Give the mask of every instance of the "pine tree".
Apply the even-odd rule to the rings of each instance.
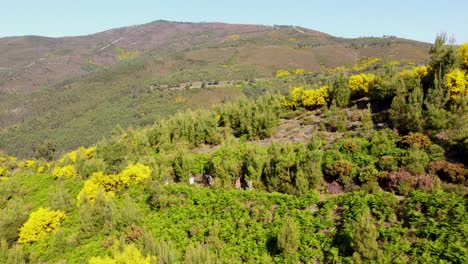
[[[375,225],[372,221],[372,218],[369,212],[366,212],[357,220],[352,223],[350,228],[352,233],[351,247],[353,248],[355,252],[359,254],[361,258],[363,258],[367,262],[371,260],[377,260],[380,254],[377,240],[378,236],[378,231]]]
[[[423,130],[424,126],[424,121],[422,109],[423,99],[423,93],[422,86],[418,83],[410,94],[408,100],[408,106],[407,110],[408,112],[408,116],[406,122],[407,129],[412,132],[419,132]]]
[[[426,128],[437,131],[445,129],[449,124],[450,114],[445,108],[449,100],[449,96],[444,86],[444,82],[438,81],[441,79],[439,73],[439,77],[436,76],[434,80],[434,87],[429,89],[424,103],[425,109],[425,118]]]
[[[346,107],[349,105],[351,93],[350,89],[348,87],[348,81],[346,77],[342,74],[341,74],[337,77],[335,77],[332,83],[330,91],[331,99],[331,100],[335,100],[336,103],[338,107]]]
[[[372,118],[372,113],[370,104],[368,104],[366,110],[365,109],[361,118],[361,129],[360,134],[366,138],[370,138],[374,129],[374,124]]]
[[[431,60],[429,64],[435,73],[440,73],[440,76],[443,76],[457,65],[458,57],[457,51],[454,46],[447,43],[449,42],[445,34],[441,34],[436,37],[436,39],[434,44],[431,48],[429,52],[431,55]]]
[[[285,256],[289,256],[295,254],[297,250],[300,243],[300,231],[299,227],[291,217],[288,217],[278,233],[278,247],[282,252]]]

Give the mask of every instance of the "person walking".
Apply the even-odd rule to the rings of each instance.
[[[238,177],[235,182],[236,189],[240,189],[241,187],[241,181],[240,177]]]

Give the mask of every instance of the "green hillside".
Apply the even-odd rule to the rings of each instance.
[[[399,62],[368,59],[347,67],[329,69],[322,75],[309,74],[305,69],[284,68],[276,72],[274,79],[254,83],[234,84],[231,88],[237,100],[226,100],[210,108],[180,111],[141,129],[116,129],[97,144],[78,148],[55,159],[53,145],[44,145],[36,150],[36,159],[20,159],[1,153],[0,161],[0,263],[336,263],[466,263],[468,259],[468,159],[468,134],[467,43],[458,47],[446,44],[444,37],[439,37],[431,49],[429,64],[414,66]],[[214,87],[191,94],[174,94],[178,102],[196,100],[202,91],[218,91]]]

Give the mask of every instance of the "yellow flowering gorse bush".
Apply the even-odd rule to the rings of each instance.
[[[329,92],[329,86],[324,86],[318,89],[305,89],[302,87],[294,87],[291,92],[289,98],[285,98],[282,103],[282,107],[291,108],[299,107],[301,106],[307,108],[319,107],[325,105],[329,95],[328,90]]]
[[[106,174],[102,172],[96,172],[92,174],[91,178],[85,181],[83,189],[79,193],[77,198],[79,206],[82,203],[84,198],[88,199],[92,203],[98,192],[101,190],[106,198],[110,198],[115,197],[115,193],[124,187],[140,183],[146,180],[150,177],[151,173],[151,169],[147,166],[140,163],[130,164],[120,173],[116,175],[112,175]]]
[[[138,164],[130,164],[119,174],[119,178],[122,183],[126,185],[131,185],[140,183],[146,180],[150,177],[151,173],[151,169],[147,166],[144,165],[140,163],[136,163]]]
[[[20,229],[20,231],[18,243],[28,243],[37,241],[41,241],[50,235],[58,231],[60,224],[66,216],[64,212],[58,211],[54,211],[47,208],[39,208],[39,209],[31,213],[28,219],[24,225]]]
[[[275,77],[278,78],[284,78],[289,76],[292,74],[287,70],[278,70],[276,73]]]
[[[468,43],[463,43],[465,44],[460,45],[458,49],[458,51],[462,66],[464,69],[468,70]]]
[[[355,94],[367,94],[369,90],[370,87],[376,83],[377,79],[375,75],[373,74],[366,74],[362,74],[352,75],[349,80],[348,82],[348,86],[352,93]]]
[[[123,252],[114,252],[113,257],[107,257],[109,256],[101,257],[93,257],[89,260],[89,264],[145,264],[156,263],[156,257],[152,256],[148,256],[144,257],[140,251],[132,244],[130,245],[126,245]]]
[[[418,67],[414,67],[410,69],[407,69],[402,71],[397,75],[401,78],[420,78],[420,79],[428,75],[430,71],[430,66],[423,65],[423,66]]]
[[[314,89],[304,90],[302,96],[302,105],[307,108],[322,106],[326,104],[326,100],[328,97],[329,86],[324,86],[319,89]]]
[[[446,74],[445,77],[445,84],[449,92],[451,99],[456,99],[458,96],[463,95],[468,95],[468,90],[467,86],[468,86],[467,74],[463,71],[459,69],[454,69]]]
[[[68,165],[64,166],[56,166],[53,171],[52,173],[53,175],[54,176],[58,178],[67,177],[69,178],[77,176],[76,170],[74,165]]]

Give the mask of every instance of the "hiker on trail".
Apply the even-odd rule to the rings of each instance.
[[[253,189],[253,183],[251,179],[249,179],[247,183],[248,189],[251,190]]]
[[[213,181],[213,177],[210,175],[209,174],[207,178],[209,186],[212,186]]]
[[[240,189],[241,187],[241,181],[239,176],[236,180],[235,184],[236,188],[236,189]]]
[[[193,176],[192,175],[189,179],[189,185],[194,185],[195,181],[195,177]]]

